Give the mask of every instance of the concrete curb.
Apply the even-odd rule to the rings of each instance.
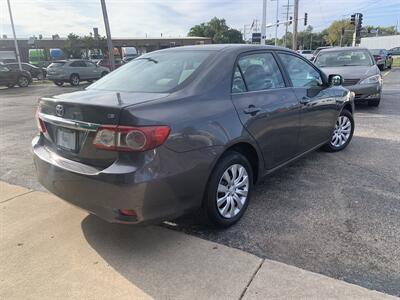
[[[148,299],[285,299],[289,298],[372,299],[399,299],[393,297],[280,263],[268,260],[263,260],[251,254],[171,230],[155,226],[144,227],[109,224],[74,208],[52,195],[0,182],[1,240],[0,272],[1,278],[0,298],[5,299]]]

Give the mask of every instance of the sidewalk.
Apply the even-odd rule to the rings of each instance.
[[[0,182],[0,221],[1,225],[0,256],[0,299],[209,299],[278,299],[321,298],[340,299],[399,299],[393,297],[280,263],[261,259],[251,254],[157,226],[144,227],[138,226],[126,226],[106,223],[75,208],[47,193],[38,192]]]

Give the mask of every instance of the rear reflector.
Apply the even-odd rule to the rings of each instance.
[[[43,120],[40,119],[39,114],[40,107],[38,107],[35,114],[36,123],[38,128],[39,132],[44,133],[46,132],[46,128],[44,123]]]
[[[137,216],[136,212],[134,210],[128,209],[119,209],[120,214],[126,216]]]
[[[148,126],[140,127],[120,126],[106,125],[100,127],[97,131],[93,144],[99,149],[119,151],[145,151],[153,149],[163,144],[169,135],[170,129],[168,126]]]

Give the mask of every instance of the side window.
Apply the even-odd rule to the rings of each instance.
[[[87,61],[85,63],[87,67],[94,68],[95,66],[95,64],[91,62]]]
[[[283,77],[275,60],[271,53],[258,53],[256,54],[251,54],[240,58],[238,63],[244,77],[243,79],[247,87],[248,91],[255,91],[285,87]]]
[[[71,63],[70,66],[71,67],[80,67],[79,62],[77,61],[75,61]]]
[[[246,86],[245,84],[241,73],[239,67],[236,67],[233,79],[232,89],[232,93],[238,93],[245,92],[246,90]]]
[[[323,84],[323,81],[319,72],[312,67],[309,63],[298,57],[290,54],[279,53],[279,56],[282,62],[285,67],[294,87],[308,87],[319,86]]]

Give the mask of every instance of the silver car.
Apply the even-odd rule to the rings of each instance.
[[[47,68],[47,79],[53,81],[56,85],[61,86],[66,82],[68,82],[73,86],[78,86],[81,81],[87,81],[91,82],[104,76],[110,72],[108,68],[97,65],[90,61],[84,60],[61,60],[51,63]]]
[[[366,102],[370,106],[379,106],[381,97],[382,85],[382,78],[378,67],[370,52],[366,48],[352,47],[346,48],[333,48],[321,50],[316,57],[314,63],[325,72],[328,77],[333,74],[337,74],[343,76],[343,86],[355,93],[355,102]]]

